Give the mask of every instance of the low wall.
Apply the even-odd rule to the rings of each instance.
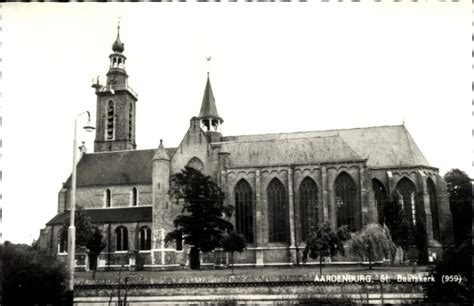
[[[356,274],[354,279],[343,280],[317,279],[315,273],[302,275],[280,275],[252,276],[242,275],[173,277],[172,276],[149,279],[134,277],[126,280],[122,279],[119,287],[117,280],[79,280],[76,284],[75,299],[77,303],[89,304],[90,303],[107,305],[112,296],[112,301],[116,301],[119,294],[122,299],[127,295],[127,301],[137,305],[145,303],[167,303],[186,304],[193,303],[204,304],[208,302],[221,303],[235,302],[242,303],[256,303],[261,302],[270,303],[283,301],[287,303],[333,301],[364,303],[413,303],[423,299],[422,282],[401,282],[393,275],[382,281],[376,274],[361,280]],[[426,275],[419,272],[418,277]]]

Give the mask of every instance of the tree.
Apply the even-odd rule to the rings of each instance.
[[[88,250],[90,265],[91,270],[93,270],[93,279],[95,278],[95,274],[97,269],[97,260],[100,254],[105,247],[106,246],[103,238],[104,238],[99,228],[95,227],[91,230],[91,232],[90,236],[88,239],[86,243],[86,247]]]
[[[369,265],[369,269],[372,269],[372,263],[375,258],[380,257],[388,256],[392,256],[393,252],[391,251],[396,247],[393,242],[387,230],[378,224],[368,224],[360,231],[354,234],[349,243],[349,248],[352,253],[357,255],[363,259],[368,257]]]
[[[90,220],[90,217],[87,216],[86,211],[82,207],[78,206],[75,211],[76,243],[76,247],[87,247],[89,257],[90,267],[93,272],[93,277],[95,277],[95,273],[97,269],[97,260],[100,254],[105,247],[104,238],[99,228],[93,226]],[[70,225],[70,216],[71,215],[67,214],[60,231],[60,237],[63,241],[67,241],[68,235],[68,229]]]
[[[56,304],[58,305],[64,303],[65,285],[67,273],[64,264],[60,262],[43,250],[37,247],[32,247],[22,244],[13,244],[7,241],[0,247],[2,274],[2,293],[3,297],[2,304],[7,305]]]
[[[383,206],[384,221],[390,232],[392,240],[398,248],[402,250],[402,261],[404,264],[406,255],[410,247],[414,242],[414,231],[413,227],[408,220],[405,215],[405,213],[398,200],[396,198],[386,201]]]
[[[428,263],[428,238],[425,223],[421,220],[420,220],[416,223],[415,230],[415,244],[418,250],[418,263],[419,265]]]
[[[236,251],[240,253],[244,250],[246,246],[246,242],[244,238],[232,230],[231,232],[224,235],[221,240],[220,243],[221,246],[225,252],[229,252],[231,255],[231,259],[232,275],[234,271],[234,258],[233,256]]]
[[[454,304],[463,305],[472,305],[472,257],[473,255],[471,238],[467,238],[463,243],[456,247],[446,251],[443,257],[442,261],[438,261],[428,274],[434,278],[434,282],[427,282],[423,284],[425,296],[424,302],[429,303],[440,303],[454,305]],[[445,280],[448,276],[448,281]],[[452,278],[457,277],[457,279]]]
[[[81,246],[86,246],[86,245],[92,234],[92,229],[93,227],[89,217],[87,215],[85,210],[81,207],[77,206],[75,210],[75,221],[76,235],[75,240],[77,248]],[[67,241],[68,237],[68,229],[70,225],[70,215],[71,214],[67,213],[64,221],[61,228],[60,233],[60,239]]]
[[[170,195],[175,199],[178,205],[182,205],[181,215],[177,216],[174,221],[175,230],[167,234],[165,241],[167,242],[183,238],[183,242],[187,245],[191,246],[190,257],[190,263],[191,269],[200,269],[200,264],[199,255],[201,251],[206,252],[212,251],[218,246],[224,232],[233,230],[233,225],[223,218],[225,216],[230,217],[232,213],[232,207],[228,205],[224,204],[225,195],[210,176],[206,176],[199,171],[191,167],[186,166],[182,171],[173,175],[171,181]]]
[[[450,208],[452,215],[454,236],[456,245],[458,245],[464,241],[470,235],[471,231],[472,217],[470,213],[465,213],[472,210],[472,186],[470,177],[465,172],[458,169],[452,169],[443,176],[447,183],[447,191],[449,196]]]
[[[313,259],[319,258],[320,268],[320,276],[322,273],[322,263],[323,257],[334,256],[338,253],[344,254],[344,250],[343,243],[349,237],[347,228],[346,226],[339,228],[337,232],[333,231],[328,223],[325,223],[317,229],[306,241],[306,245],[303,251],[303,262],[307,261],[308,256]]]

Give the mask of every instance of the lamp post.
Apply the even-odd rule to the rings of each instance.
[[[88,110],[77,115],[75,119],[74,126],[73,156],[73,165],[71,185],[71,191],[70,214],[70,225],[68,229],[68,260],[67,265],[68,271],[67,294],[67,304],[72,305],[74,296],[73,292],[74,288],[74,279],[75,257],[75,240],[76,236],[75,223],[75,203],[76,181],[76,177],[77,135],[77,121],[80,116],[87,113],[88,120],[87,125],[83,127],[87,132],[91,132],[96,129],[90,124],[90,114]]]

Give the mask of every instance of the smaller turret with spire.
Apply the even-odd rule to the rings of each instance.
[[[163,160],[170,161],[169,156],[166,151],[164,147],[162,139],[160,139],[160,143],[158,148],[155,152],[153,160]]]
[[[216,105],[210,81],[209,72],[207,74],[207,80],[200,111],[198,118],[199,118],[201,124],[201,128],[204,130],[211,140],[213,142],[220,141],[221,136],[221,124],[223,123],[223,119],[218,114]]]

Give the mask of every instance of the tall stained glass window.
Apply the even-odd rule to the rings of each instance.
[[[346,172],[342,172],[337,178],[335,182],[335,192],[336,196],[335,200],[336,208],[337,228],[346,224],[352,232],[358,229],[356,218],[357,208],[357,191],[356,186],[352,178]]]
[[[235,188],[235,207],[236,229],[237,233],[241,234],[245,238],[247,242],[252,243],[254,242],[253,231],[253,214],[254,208],[253,195],[252,188],[246,180],[242,179],[237,184]]]
[[[300,216],[302,232],[302,240],[306,240],[311,234],[316,231],[318,223],[318,212],[319,208],[318,197],[318,191],[316,183],[310,178],[306,177],[302,182],[299,189],[299,202]]]
[[[268,217],[269,221],[269,242],[288,242],[289,235],[288,220],[288,200],[284,185],[277,179],[275,177],[269,184],[267,188]]]

